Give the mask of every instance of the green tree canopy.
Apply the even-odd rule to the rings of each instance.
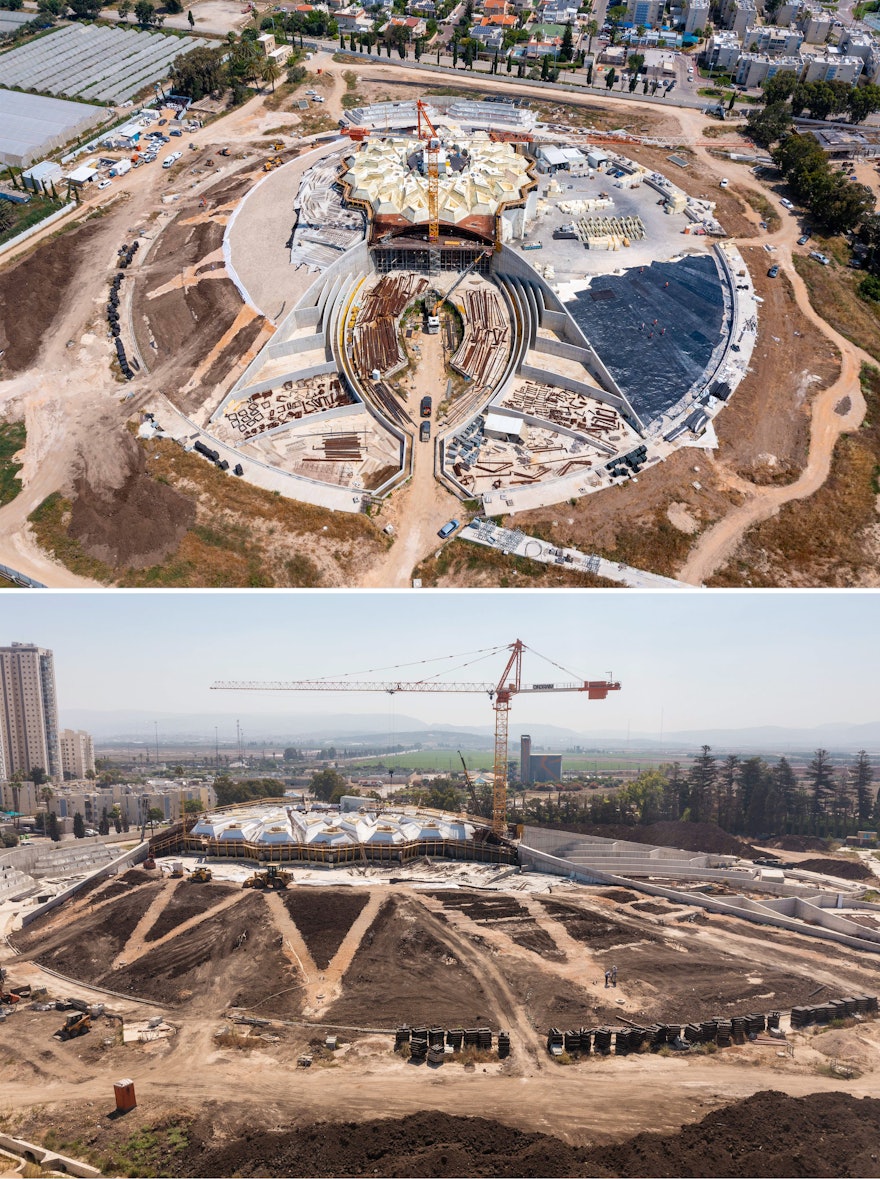
[[[310,784],[310,789],[314,797],[322,801],[329,802],[336,791],[346,792],[347,784],[346,779],[336,771],[331,768],[327,768],[313,774]]]

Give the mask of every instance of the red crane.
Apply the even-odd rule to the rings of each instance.
[[[509,713],[513,696],[523,694],[546,694],[562,692],[586,693],[589,700],[604,700],[610,691],[620,691],[620,683],[611,680],[523,683],[522,674],[523,652],[530,649],[518,638],[507,649],[510,653],[505,667],[497,683],[475,682],[445,682],[429,679],[410,681],[381,681],[317,680],[256,682],[252,681],[218,681],[211,685],[214,690],[275,691],[307,691],[382,692],[393,695],[399,692],[436,693],[486,693],[492,701],[495,714],[494,774],[493,787],[493,830],[500,835],[506,834],[508,731]]]

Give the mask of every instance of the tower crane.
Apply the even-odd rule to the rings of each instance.
[[[440,138],[428,115],[426,106],[420,98],[417,102],[417,119],[418,139],[427,141],[426,153],[427,163],[428,233],[428,241],[436,243],[439,239],[439,160]]]
[[[621,684],[612,680],[524,683],[522,675],[523,652],[530,649],[518,638],[506,648],[510,653],[503,671],[497,683],[475,682],[446,682],[428,678],[419,680],[361,681],[346,680],[254,681],[218,681],[211,685],[212,690],[265,691],[296,691],[381,692],[394,695],[400,692],[431,693],[467,693],[486,694],[492,702],[495,713],[493,807],[492,828],[499,835],[506,834],[506,815],[508,736],[509,714],[513,697],[522,694],[549,694],[563,692],[586,693],[589,700],[604,700],[610,691],[619,691]]]

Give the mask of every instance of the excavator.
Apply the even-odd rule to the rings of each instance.
[[[253,888],[261,890],[285,890],[293,879],[292,874],[279,869],[277,865],[269,864],[264,871],[259,871],[254,873],[244,881],[243,888]]]

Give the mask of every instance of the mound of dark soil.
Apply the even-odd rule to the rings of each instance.
[[[644,1133],[610,1146],[576,1149],[549,1135],[521,1132],[490,1119],[457,1117],[433,1110],[402,1118],[353,1123],[321,1123],[285,1132],[261,1132],[258,1128],[218,1146],[211,1136],[190,1131],[190,1146],[176,1164],[176,1174],[208,1176],[406,1176],[419,1177],[474,1176],[694,1176],[839,1177],[880,1175],[880,1100],[824,1092],[797,1099],[769,1090],[714,1112],[673,1134]]]
[[[311,888],[286,892],[281,895],[282,902],[302,935],[319,970],[325,970],[341,945],[347,933],[367,902],[367,890]]]
[[[757,853],[748,843],[726,832],[713,823],[704,823],[664,821],[652,824],[628,826],[621,824],[566,824],[564,829],[603,838],[677,848],[690,851],[749,857]]]
[[[155,481],[145,473],[144,451],[128,433],[119,433],[105,444],[120,447],[120,458],[127,468],[119,487],[98,487],[81,476],[76,482],[68,534],[79,541],[85,552],[115,569],[142,569],[158,563],[175,550],[195,519],[195,503],[168,485]]]
[[[561,1176],[582,1174],[580,1158],[583,1154],[551,1136],[518,1132],[489,1119],[453,1117],[437,1111],[427,1111],[403,1118],[354,1123],[324,1123],[289,1132],[263,1133],[256,1131],[217,1148],[192,1151],[184,1158],[185,1174],[211,1176],[355,1176],[366,1175],[431,1177],[436,1176]]]
[[[797,868],[807,871],[831,875],[848,880],[874,880],[874,875],[869,867],[860,861],[817,857],[787,864],[786,868]]]
[[[880,1100],[871,1098],[857,1099],[843,1093],[818,1093],[796,1099],[775,1091],[764,1091],[736,1104],[720,1109],[673,1135],[642,1133],[623,1143],[589,1152],[587,1161],[596,1176],[680,1176],[684,1177],[747,1176],[777,1177],[814,1176],[880,1176]]]
[[[794,852],[818,851],[823,853],[828,851],[828,840],[817,837],[798,835],[783,835],[763,842],[761,846]]]
[[[90,223],[46,242],[25,259],[0,274],[0,375],[7,377],[28,369],[34,362],[42,346],[50,338],[50,330],[55,320],[67,307],[66,297],[77,278],[82,263],[92,248],[92,240],[101,228],[100,223]]]

